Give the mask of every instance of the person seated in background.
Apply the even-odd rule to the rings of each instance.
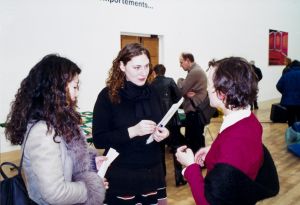
[[[154,86],[160,95],[160,97],[162,104],[164,114],[167,113],[170,108],[173,104],[178,102],[182,96],[175,82],[172,78],[165,76],[166,69],[163,64],[156,64],[153,69],[156,76],[151,85]],[[166,143],[170,146],[173,157],[175,176],[175,182],[176,186],[184,185],[186,182],[183,178],[181,173],[182,169],[182,165],[176,160],[175,154],[178,147],[184,144],[184,136],[180,133],[181,124],[178,113],[176,112],[167,125],[170,132],[170,135]],[[165,157],[164,152],[165,148],[165,142],[162,145],[163,155],[163,159],[165,163]],[[165,173],[166,175],[166,167],[164,162]]]
[[[293,125],[296,122],[300,121],[300,82],[300,63],[298,60],[294,60],[290,65],[289,67],[281,77],[277,83],[276,87],[278,91],[282,94],[282,97],[280,103],[282,106],[286,107],[287,110],[288,124],[289,127]]]
[[[7,118],[5,133],[8,140],[15,145],[21,145],[24,150],[23,165],[29,197],[38,204],[103,204],[105,193],[105,186],[103,180],[97,174],[95,169],[96,165],[95,162],[96,150],[88,150],[88,148],[85,137],[79,127],[81,120],[80,114],[76,111],[79,80],[79,76],[81,69],[73,62],[68,59],[52,54],[46,56],[31,69],[27,77],[21,82],[21,86],[18,90],[10,112]],[[28,136],[26,141],[25,136]]]
[[[186,146],[179,147],[176,154],[178,161],[186,167],[183,172],[190,186],[194,198],[197,205],[220,204],[229,205],[254,204],[259,200],[276,195],[279,191],[279,183],[276,168],[272,159],[268,151],[262,142],[262,127],[259,121],[251,111],[249,105],[256,97],[258,90],[256,76],[251,66],[245,59],[237,57],[231,57],[216,61],[211,61],[208,79],[208,92],[211,106],[221,109],[224,114],[224,120],[222,124],[218,135],[211,145],[201,149],[194,155],[191,149]],[[201,168],[205,165],[207,169],[207,173],[205,177],[202,174]]]

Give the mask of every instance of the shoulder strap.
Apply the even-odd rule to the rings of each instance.
[[[20,175],[21,173],[22,165],[23,161],[24,151],[25,151],[25,147],[27,140],[28,137],[31,130],[36,123],[37,122],[34,122],[29,129],[24,139],[24,141],[22,153],[20,163],[18,171]]]

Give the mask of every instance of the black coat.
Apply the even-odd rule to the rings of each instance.
[[[162,104],[162,108],[164,113],[166,113],[173,104],[178,102],[182,96],[174,80],[171,78],[163,76],[157,76],[154,80],[151,85],[156,89],[159,94]],[[175,115],[170,122],[169,125],[173,125],[174,127],[177,123],[178,125],[178,117],[179,116]]]
[[[262,73],[260,68],[259,68],[254,65],[252,65],[252,67],[257,77],[258,81],[260,81],[263,77]]]
[[[278,178],[277,171],[272,158],[269,152],[264,145],[264,161],[262,166],[259,171],[255,181],[251,179],[241,171],[230,165],[222,163],[217,164],[213,170],[209,172],[205,179],[205,196],[210,205],[251,205],[256,204],[257,201],[277,195],[279,191],[279,182]]]

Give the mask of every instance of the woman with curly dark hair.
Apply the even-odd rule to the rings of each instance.
[[[162,163],[161,150],[159,142],[166,138],[170,132],[165,128],[156,126],[163,116],[158,94],[153,87],[149,84],[152,72],[149,51],[139,44],[127,44],[119,53],[112,65],[107,82],[107,87],[102,90],[99,95],[94,107],[93,118],[93,142],[96,147],[105,149],[105,154],[111,146],[120,153],[118,157],[110,166],[107,171],[106,176],[110,184],[106,196],[105,203],[109,205],[138,204],[166,204],[166,188]],[[146,144],[147,140],[152,133],[153,142]]]
[[[46,56],[31,69],[28,76],[22,81],[11,107],[11,110],[7,118],[5,134],[7,138],[12,144],[19,145],[25,142],[23,162],[27,186],[30,198],[39,204],[102,204],[104,199],[105,190],[103,180],[97,175],[93,169],[94,165],[91,160],[97,154],[88,149],[84,136],[81,131],[79,126],[81,119],[80,115],[76,110],[80,69],[74,62],[60,56],[51,54]],[[29,131],[27,141],[23,139]]]
[[[276,168],[269,152],[262,142],[262,127],[259,121],[251,111],[249,105],[256,97],[258,89],[256,76],[251,66],[245,59],[237,57],[230,57],[217,61],[212,61],[209,63],[210,69],[208,79],[208,92],[211,106],[221,109],[224,114],[224,119],[217,137],[212,144],[212,145],[201,149],[194,155],[191,149],[184,146],[178,148],[176,155],[179,162],[186,166],[184,175],[188,182],[192,191],[193,196],[197,205],[238,205],[242,204],[247,205],[252,205],[262,199],[276,195],[279,191],[279,183]],[[207,173],[204,178],[200,169],[205,165],[207,168]]]

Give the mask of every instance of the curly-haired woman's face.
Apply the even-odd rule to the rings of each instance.
[[[78,96],[79,86],[79,75],[75,75],[71,82],[68,83],[67,88],[69,89],[67,89],[69,93],[68,93],[70,97],[70,99],[74,102],[75,102]]]
[[[120,64],[120,68],[125,74],[127,82],[128,81],[130,81],[135,84],[139,86],[140,86],[144,85],[147,79],[150,69],[149,61],[148,57],[144,54],[141,55],[133,57],[130,61],[129,60],[125,66],[122,61]]]

